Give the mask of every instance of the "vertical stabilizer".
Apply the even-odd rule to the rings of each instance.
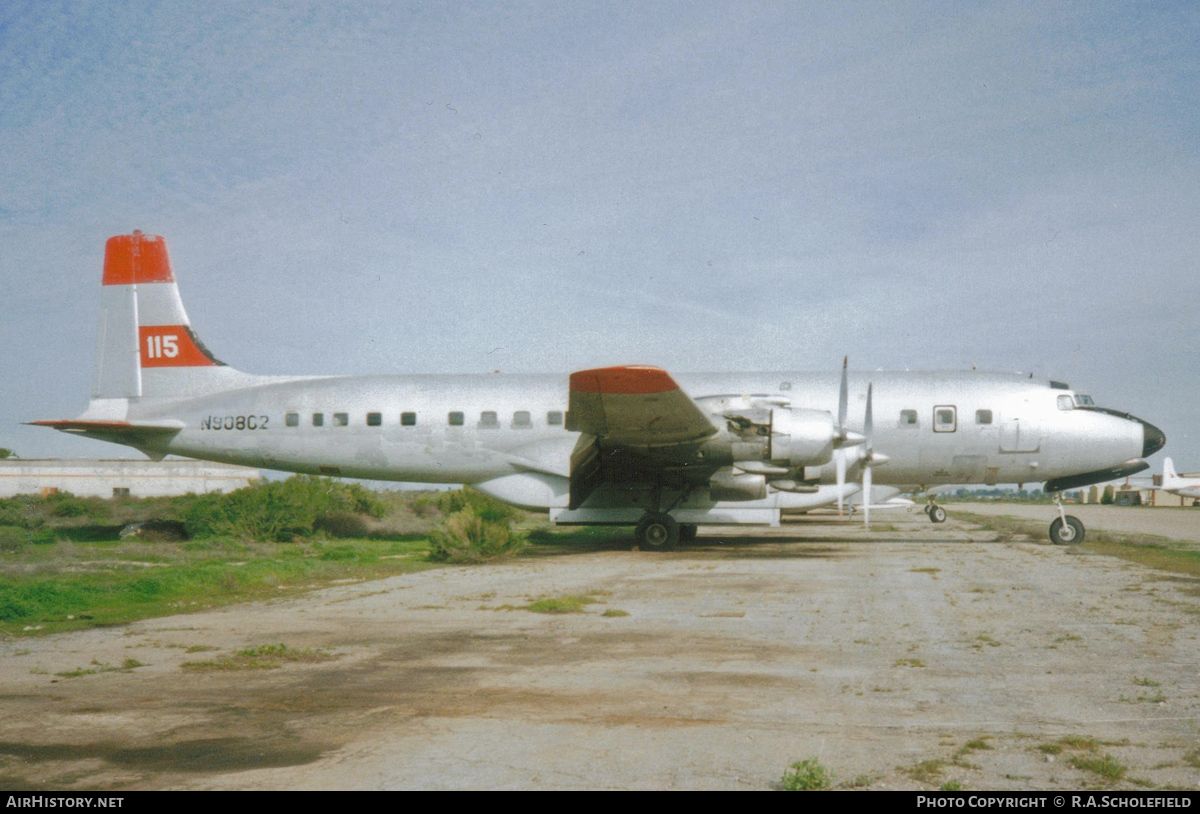
[[[163,237],[138,232],[111,237],[106,245],[93,392],[93,399],[174,398],[198,395],[231,386],[240,375],[211,354],[194,333],[180,297]]]
[[[1162,485],[1166,488],[1172,481],[1177,480],[1178,476],[1174,468],[1172,459],[1168,457],[1163,460],[1163,472]]]

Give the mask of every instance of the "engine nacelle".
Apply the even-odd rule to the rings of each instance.
[[[830,412],[810,409],[800,409],[776,408],[773,412],[770,461],[786,463],[794,467],[823,465],[832,459],[836,430],[833,417]]]
[[[730,470],[722,469],[712,475],[709,485],[710,498],[715,501],[742,501],[763,499],[767,497],[766,476],[761,474],[743,473],[736,473]]]
[[[786,400],[766,397],[713,397],[697,402],[709,413],[717,426],[724,426],[723,431],[704,443],[701,454],[713,463],[733,463],[758,461],[788,468],[821,466],[832,460],[835,428],[833,415],[827,411],[791,407]]]

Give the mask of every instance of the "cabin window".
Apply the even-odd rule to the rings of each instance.
[[[900,412],[900,425],[903,427],[916,427],[918,424],[918,414],[916,410],[907,409]]]
[[[483,411],[480,415],[479,427],[487,429],[498,428],[499,424],[497,413],[494,411]]]
[[[401,415],[401,426],[415,426],[417,422],[417,417],[415,412],[403,412]]]
[[[547,424],[553,426],[558,426],[563,424],[563,413],[560,411],[549,411],[547,414]]]
[[[335,426],[348,426],[349,422],[348,417],[348,413],[333,413],[333,422]]]
[[[956,408],[952,406],[938,406],[934,408],[934,432],[954,432],[956,429]]]
[[[382,422],[382,414],[378,412],[368,412],[366,418],[366,422],[368,426],[381,426]]]
[[[460,411],[453,411],[448,414],[448,424],[451,426],[464,426],[464,413]]]
[[[320,427],[324,425],[324,413],[312,413],[312,425],[315,427]]]
[[[1063,410],[1065,411],[1074,409],[1074,400],[1072,396],[1066,395],[1061,395],[1057,397],[1057,405],[1059,410]]]
[[[287,412],[285,415],[285,425],[289,427],[295,427],[299,426],[299,414],[295,412]]]
[[[977,425],[989,425],[993,423],[993,414],[991,410],[980,409],[976,411],[975,417]]]
[[[532,426],[531,415],[529,411],[516,411],[513,415],[513,428],[531,428]]]

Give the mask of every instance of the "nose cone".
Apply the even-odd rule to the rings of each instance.
[[[1148,457],[1161,449],[1165,446],[1166,440],[1165,434],[1158,428],[1151,424],[1140,419],[1136,419],[1143,425],[1144,443],[1142,453],[1143,458]]]

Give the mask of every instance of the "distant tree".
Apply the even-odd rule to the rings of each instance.
[[[17,457],[15,453],[11,450],[6,448],[0,448],[0,460],[6,459],[10,457]]]

